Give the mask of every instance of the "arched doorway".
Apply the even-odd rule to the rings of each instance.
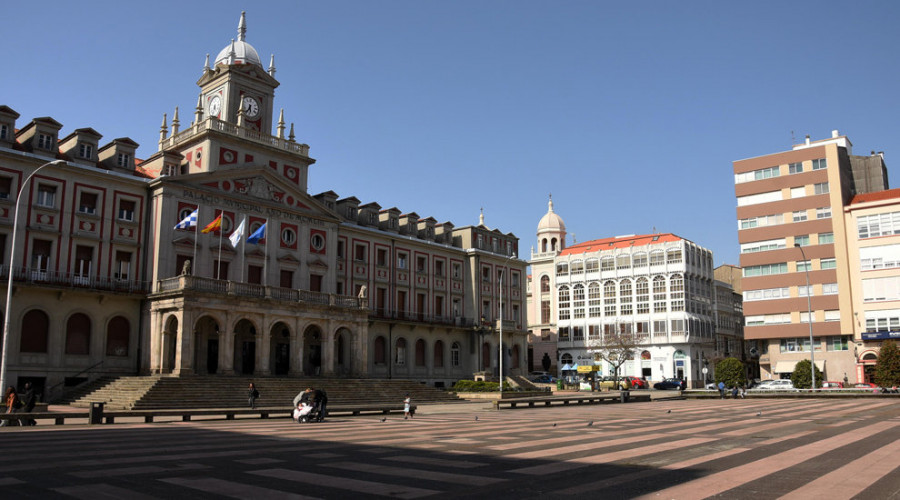
[[[175,366],[176,352],[176,341],[178,333],[179,323],[178,318],[173,315],[166,320],[165,327],[162,333],[162,343],[160,355],[160,373],[171,373]]]
[[[287,325],[282,322],[278,322],[270,329],[270,346],[271,372],[275,375],[287,375],[290,369],[290,331]]]
[[[194,335],[195,357],[194,361],[195,373],[200,374],[214,374],[218,372],[219,349],[219,326],[217,321],[209,316],[203,316],[196,323],[194,329]]]
[[[252,322],[246,319],[242,319],[235,326],[234,335],[233,367],[237,373],[247,375],[253,374],[255,370],[256,356],[256,329]]]
[[[319,375],[321,373],[322,355],[322,330],[317,326],[311,325],[304,332],[304,344],[305,354],[304,373],[309,376]]]
[[[877,363],[877,354],[873,352],[866,352],[861,356],[860,361],[863,365],[863,374],[864,378],[863,382],[870,383],[874,382]]]
[[[335,373],[338,375],[350,375],[352,372],[351,344],[352,340],[352,332],[347,328],[342,327],[336,333],[334,345],[334,355]]]

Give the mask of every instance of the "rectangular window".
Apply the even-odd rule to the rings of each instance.
[[[787,263],[776,263],[774,264],[770,264],[754,266],[748,266],[743,269],[743,277],[751,277],[787,273]]]
[[[811,270],[811,266],[810,261],[806,260],[808,261],[798,261],[796,265],[796,272],[806,272],[810,270]]]
[[[436,277],[441,277],[442,279],[445,275],[445,264],[443,260],[435,260],[434,265],[435,273],[434,273]]]
[[[836,267],[836,259],[834,258],[830,258],[826,259],[821,259],[820,264],[820,269],[822,270],[831,269],[835,269]]]
[[[863,296],[864,302],[870,302],[891,301],[900,300],[900,276],[891,276],[885,277],[867,279],[863,279]]]
[[[357,244],[354,248],[354,260],[358,262],[366,262],[366,250],[367,250],[365,245]]]
[[[337,243],[337,257],[342,260],[345,256],[345,245],[344,241],[339,240]]]
[[[247,282],[251,284],[262,284],[263,269],[262,266],[252,265],[248,265]]]
[[[738,174],[735,174],[735,184],[771,178],[780,176],[780,168],[776,166],[777,167],[771,167]]]
[[[402,252],[398,252],[397,257],[397,268],[400,269],[407,269],[407,254]]]
[[[794,244],[797,245],[804,246],[808,246],[810,243],[810,236],[808,235],[799,235],[794,237]]]
[[[838,294],[838,283],[826,283],[822,285],[823,289],[823,295],[833,295]]]
[[[423,256],[417,256],[417,260],[416,271],[420,273],[423,273],[427,271],[427,258]]]
[[[293,277],[294,273],[290,270],[280,270],[280,287],[283,288],[290,288],[288,289],[294,288],[293,281]]]
[[[824,315],[825,319],[826,322],[835,321],[840,321],[840,311],[838,310],[826,310]]]
[[[116,251],[116,260],[114,274],[114,279],[123,280],[128,280],[131,274],[131,258],[132,254],[130,252]]]
[[[482,267],[482,274],[481,272],[483,282],[490,282],[491,280],[491,275],[490,268],[485,266],[486,267]]]
[[[117,166],[121,167],[126,168],[131,166],[131,155],[123,153],[117,153]]]
[[[453,263],[451,267],[452,269],[452,278],[457,279],[461,279],[461,271],[462,269],[460,264],[458,263]]]
[[[828,181],[823,183],[818,183],[814,185],[814,191],[816,195],[826,194],[830,192],[829,189],[829,185]]]
[[[54,136],[50,135],[43,134],[39,134],[38,141],[38,148],[52,150],[55,144]]]
[[[134,215],[136,203],[130,200],[121,200],[119,204],[118,217],[120,220],[127,221],[134,221]]]
[[[86,214],[96,214],[97,197],[97,193],[81,192],[79,199],[79,207],[78,212]]]
[[[769,192],[737,197],[737,206],[745,206],[782,200],[783,196],[781,191],[773,191]]]
[[[812,290],[813,289],[812,285],[808,286],[804,285],[800,285],[799,287],[798,285],[798,296],[800,297],[804,297],[808,296],[813,295]]]
[[[213,260],[213,278],[219,280],[228,280],[228,274],[229,262],[225,261]]]
[[[822,207],[816,209],[816,219],[827,219],[832,217],[831,207]]]
[[[791,188],[791,198],[798,198],[805,197],[806,195],[806,190],[805,186],[803,186],[799,187]]]
[[[834,235],[832,231],[828,233],[819,233],[818,238],[818,244],[830,244],[834,243]]]
[[[41,184],[38,188],[37,198],[36,202],[38,206],[52,208],[55,206],[55,201],[56,187]]]
[[[541,302],[541,324],[550,324],[550,300],[545,300]]]
[[[746,301],[771,300],[791,297],[790,296],[789,287],[779,287],[781,288],[776,288],[752,290],[745,290],[743,300]]]
[[[93,248],[89,246],[77,245],[75,252],[75,259],[74,282],[77,285],[87,285],[90,278],[92,268]]]
[[[310,281],[309,290],[315,292],[323,292],[323,277],[322,275],[310,273],[309,277]]]
[[[822,158],[823,159],[816,159],[812,160],[812,170],[818,170],[827,168],[827,164],[826,159]]]
[[[896,212],[886,213],[860,217],[857,221],[858,231],[860,239],[900,234],[900,211]]]
[[[802,173],[803,171],[803,167],[802,163],[797,162],[799,163],[793,163],[789,164],[789,174],[793,174]]]
[[[792,221],[796,223],[797,222],[799,222],[806,221],[808,217],[807,216],[807,212],[804,210],[800,211],[794,211],[792,214]]]
[[[849,348],[849,336],[833,336],[826,338],[826,349],[829,351],[847,351]]]
[[[739,230],[770,226],[784,224],[784,217],[781,213],[776,215],[763,216],[744,219],[739,220]]]
[[[9,199],[11,191],[12,179],[9,177],[2,176],[4,177],[0,177],[0,199]]]
[[[894,244],[890,245],[884,245],[860,248],[860,266],[861,270],[873,270],[900,267],[900,244]]]
[[[0,140],[5,140],[9,138],[9,126],[6,124],[0,124]]]
[[[88,144],[80,143],[79,146],[79,154],[78,152],[80,158],[88,159],[92,159],[93,150],[93,146]]]
[[[376,266],[383,267],[387,267],[387,249],[383,248],[376,248]]]

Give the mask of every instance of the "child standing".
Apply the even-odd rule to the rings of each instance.
[[[405,399],[404,400],[404,419],[412,418],[412,414],[410,410],[411,400],[410,396],[407,392]]]

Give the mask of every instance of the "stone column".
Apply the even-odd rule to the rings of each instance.
[[[149,330],[150,334],[149,345],[150,367],[150,374],[157,374],[161,373],[161,362],[162,356],[161,349],[163,333],[162,332],[162,313],[155,310],[151,310],[150,319],[150,326]]]
[[[321,340],[322,355],[321,366],[321,374],[324,376],[334,376],[334,349],[335,327],[335,322],[332,320],[327,320],[326,325],[327,331],[323,332],[323,337]]]
[[[298,318],[295,322],[291,332],[290,355],[290,362],[289,375],[293,377],[296,376],[302,376],[303,372],[303,338],[302,323]]]
[[[192,320],[193,315],[183,309],[175,343],[175,365],[173,368],[173,374],[180,375],[192,374],[193,348],[193,327]]]
[[[256,336],[257,341],[255,374],[265,376],[271,374],[270,362],[271,340],[271,331],[268,325],[268,315],[263,315],[260,321],[261,322],[260,331]]]
[[[234,355],[234,333],[232,324],[232,315],[229,310],[225,316],[225,323],[220,327],[219,336],[218,368],[217,373],[224,375],[234,375],[233,363]]]

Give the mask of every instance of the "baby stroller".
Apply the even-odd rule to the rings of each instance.
[[[314,406],[305,401],[298,404],[296,408],[293,411],[293,418],[299,423],[304,423],[315,420]]]

